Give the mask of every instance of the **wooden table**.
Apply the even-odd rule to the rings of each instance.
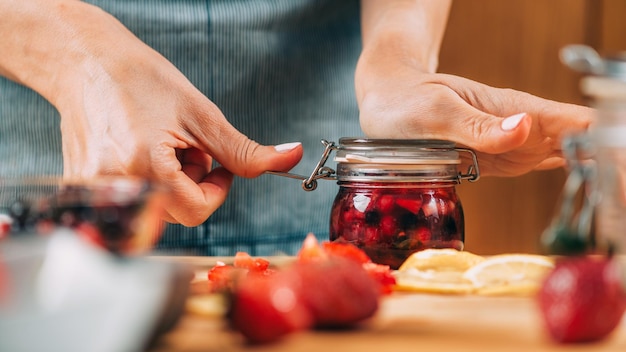
[[[525,297],[486,297],[470,295],[462,296],[408,293],[397,292],[383,299],[377,315],[358,329],[347,331],[313,331],[293,334],[278,343],[262,346],[247,346],[238,335],[225,328],[223,321],[189,313],[185,314],[174,329],[159,339],[151,348],[149,352],[192,351],[303,351],[329,352],[334,351],[350,352],[411,351],[617,351],[626,351],[626,315],[619,327],[606,339],[598,343],[571,345],[554,344],[547,336],[533,298]],[[203,266],[210,265],[215,259],[204,258],[200,259],[184,259]]]

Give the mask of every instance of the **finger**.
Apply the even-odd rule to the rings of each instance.
[[[519,112],[507,117],[496,116],[482,111],[475,108],[456,96],[454,98],[458,103],[452,114],[457,117],[454,123],[446,126],[434,126],[433,130],[442,132],[440,134],[436,132],[433,137],[443,139],[451,139],[452,135],[454,141],[461,144],[481,152],[493,154],[505,153],[523,145],[528,138],[530,134],[533,123],[533,118],[528,114],[524,112]]]
[[[195,148],[188,148],[190,149],[177,150],[177,159],[179,159],[184,173],[190,178],[198,184],[206,175],[210,173],[212,166],[212,160],[211,156]]]
[[[236,175],[244,177],[255,177],[266,171],[272,170],[277,171],[286,171],[292,168],[300,161],[303,151],[302,146],[299,142],[282,144],[275,146],[268,146],[262,145],[248,138],[232,126],[228,122],[219,111],[213,111],[211,128],[200,128],[195,125],[190,125],[189,130],[196,139],[198,148],[211,155],[224,167]]]
[[[190,150],[184,150],[183,162],[177,158],[177,153],[175,147],[168,145],[162,145],[153,149],[150,156],[152,161],[154,178],[156,182],[166,188],[168,195],[165,210],[167,214],[165,221],[180,223],[186,226],[195,226],[200,224],[208,218],[225,200],[232,183],[233,175],[223,168],[210,169],[209,160],[198,151]],[[202,165],[201,160],[207,161],[207,165]]]
[[[531,94],[510,89],[503,89],[493,88],[489,90],[489,99],[479,102],[485,112],[500,116],[508,116],[523,111],[532,116],[536,120],[539,130],[542,135],[556,139],[560,139],[563,135],[582,131],[587,129],[595,118],[595,110],[585,106],[558,102],[538,97]]]
[[[201,224],[223,204],[227,196],[233,180],[233,175],[227,170],[221,167],[217,167],[208,174],[197,184],[183,173],[179,174],[170,184],[171,186],[169,192],[170,205],[166,210],[172,222],[178,223],[188,226],[196,226]]]

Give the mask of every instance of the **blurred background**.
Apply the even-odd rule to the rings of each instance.
[[[626,50],[626,0],[454,0],[441,53],[439,71],[458,75],[497,87],[518,89],[549,99],[580,104],[587,104],[578,87],[581,75],[570,70],[559,61],[558,51],[567,44],[587,44],[603,55]],[[538,243],[540,235],[550,222],[557,205],[566,173],[561,169],[557,170],[534,172],[517,178],[482,178],[476,183],[462,183],[457,189],[464,206],[466,222],[466,249],[479,254],[494,254],[506,252],[541,252]]]

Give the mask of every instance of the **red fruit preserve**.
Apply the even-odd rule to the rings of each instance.
[[[464,218],[462,206],[455,187],[463,178],[474,180],[478,178],[478,170],[475,157],[471,175],[462,175],[456,169],[460,163],[459,152],[468,150],[456,148],[452,142],[433,140],[393,140],[342,138],[336,153],[338,193],[333,204],[330,219],[330,240],[351,243],[364,250],[374,262],[397,269],[412,252],[430,248],[454,248],[462,251],[464,244]]]

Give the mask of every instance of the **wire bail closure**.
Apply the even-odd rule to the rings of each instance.
[[[321,142],[324,146],[324,150],[319,161],[309,176],[305,176],[287,172],[273,171],[266,171],[265,173],[284,177],[302,180],[302,188],[306,191],[314,191],[317,187],[317,180],[321,179],[330,180],[337,180],[336,172],[337,171],[325,165],[332,151],[339,149],[335,142],[329,141],[322,139]],[[458,172],[458,181],[467,180],[471,182],[477,181],[480,177],[480,172],[477,157],[473,150],[465,148],[456,148],[455,146],[454,151],[469,153],[473,162],[468,168],[466,173]]]

